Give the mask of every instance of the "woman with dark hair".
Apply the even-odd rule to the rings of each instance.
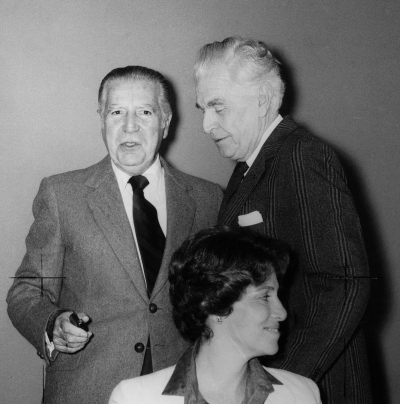
[[[174,321],[182,336],[192,344],[191,348],[183,355],[176,365],[149,375],[123,381],[115,388],[109,404],[153,404],[157,403],[212,404],[250,404],[273,403],[320,404],[319,389],[310,379],[282,370],[263,367],[256,357],[275,354],[278,350],[279,324],[286,319],[286,312],[278,297],[279,282],[289,264],[289,255],[284,245],[277,241],[242,228],[215,227],[200,232],[185,241],[172,257],[169,276],[170,290]]]

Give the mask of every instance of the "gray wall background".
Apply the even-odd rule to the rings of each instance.
[[[248,0],[145,0],[27,1],[1,0],[0,25],[0,169],[1,186],[0,207],[1,216],[0,253],[0,393],[1,403],[41,403],[43,363],[33,348],[13,327],[6,313],[5,296],[25,251],[24,240],[32,221],[31,205],[42,177],[94,164],[105,155],[96,112],[96,93],[102,77],[113,68],[130,64],[144,65],[163,72],[173,84],[177,95],[177,114],[164,154],[179,169],[213,181],[225,186],[232,170],[232,163],[220,157],[210,139],[202,133],[200,112],[195,109],[195,97],[191,75],[195,53],[203,44],[232,35],[252,36],[271,44],[288,68],[290,80],[290,95],[286,108],[296,119],[333,146],[341,157],[350,181],[361,218],[373,276],[373,292],[366,321],[373,387],[378,403],[398,403],[400,399],[400,351],[398,341],[400,326],[400,274],[398,270],[400,244],[399,201],[400,167],[399,129],[400,119],[399,98],[400,38],[399,34],[400,4],[398,0]]]

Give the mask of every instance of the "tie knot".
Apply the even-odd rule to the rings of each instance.
[[[148,179],[144,176],[140,175],[136,176],[132,176],[128,181],[131,185],[134,193],[135,192],[139,190],[143,191],[144,189],[149,183]]]
[[[247,163],[245,162],[238,162],[235,168],[237,175],[242,176],[245,174],[249,167]]]

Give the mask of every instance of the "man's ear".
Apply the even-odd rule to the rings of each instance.
[[[100,133],[103,140],[105,139],[104,130],[105,132],[105,125],[103,117],[102,111],[99,106],[99,108],[97,110],[98,116],[99,114],[100,124]]]
[[[170,114],[164,119],[163,120],[164,124],[163,133],[163,139],[165,139],[167,137],[171,120],[172,118],[172,114]]]
[[[262,117],[266,116],[268,112],[271,107],[272,100],[274,95],[274,90],[272,86],[268,83],[266,82],[259,86],[259,93],[258,97],[259,105],[259,116]]]
[[[99,104],[97,109],[96,111],[99,117],[102,128],[104,126],[103,119],[103,109],[101,105]]]
[[[96,111],[98,114],[101,120],[103,118],[102,113],[103,115],[104,107],[99,101],[98,106],[97,111]]]

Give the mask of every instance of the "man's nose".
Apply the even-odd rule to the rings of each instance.
[[[217,125],[215,118],[215,114],[211,111],[210,110],[206,110],[204,111],[203,120],[203,131],[208,134],[213,130],[211,129],[215,129]]]
[[[138,130],[139,126],[137,121],[137,117],[132,113],[127,113],[125,117],[123,128],[122,128],[124,132],[128,133],[132,133]]]

